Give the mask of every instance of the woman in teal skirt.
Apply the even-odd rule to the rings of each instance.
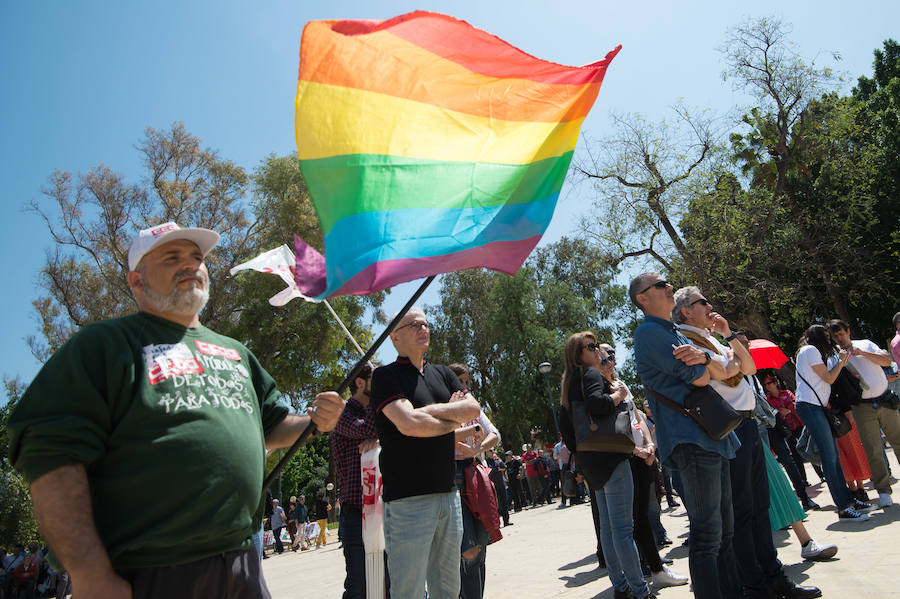
[[[767,434],[760,434],[764,449],[765,460],[769,484],[770,500],[769,512],[770,520],[773,532],[790,526],[801,544],[801,555],[803,559],[815,561],[827,560],[834,556],[838,549],[836,545],[820,545],[812,539],[802,521],[806,515],[782,468],[773,455],[768,445]]]

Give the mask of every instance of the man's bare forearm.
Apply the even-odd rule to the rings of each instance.
[[[416,409],[400,422],[394,422],[398,429],[403,435],[415,437],[434,437],[441,436],[454,431],[458,428],[459,423],[455,421],[441,419],[431,415],[421,409]]]
[[[294,442],[306,428],[311,420],[308,416],[295,414],[289,414],[273,428],[265,438],[265,445],[268,450],[290,447]]]
[[[92,593],[91,589],[103,589],[107,596],[131,597],[130,585],[115,573],[105,547],[98,534],[93,516],[93,509],[89,484],[84,465],[77,464],[60,467],[43,475],[30,484],[35,515],[42,533],[48,544],[73,579],[73,592],[87,596],[99,596]]]
[[[441,420],[455,421],[458,424],[478,418],[481,410],[479,405],[474,398],[470,397],[464,400],[454,402],[446,403],[433,404],[421,407],[417,411],[423,412]]]

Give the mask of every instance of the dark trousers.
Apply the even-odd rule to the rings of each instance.
[[[596,493],[592,490],[588,494],[590,498],[590,502],[595,533],[597,544],[596,554],[600,563],[600,567],[606,567],[605,558],[603,550],[601,535],[599,514],[596,496]]]
[[[277,554],[283,553],[284,550],[280,534],[283,527],[280,527],[272,529],[274,535],[275,551]]]
[[[752,419],[744,419],[735,431],[741,443],[735,458],[731,460],[730,469],[734,515],[734,529],[733,546],[743,586],[748,597],[771,597],[767,582],[779,575],[782,569],[773,541],[769,513],[769,486],[762,446],[756,422]]]
[[[492,481],[494,486],[497,498],[498,513],[505,525],[509,525],[509,515],[507,490],[505,485],[502,481],[499,483]]]
[[[634,540],[642,558],[650,568],[652,572],[658,572],[662,570],[662,564],[649,520],[649,502],[650,484],[653,474],[651,468],[642,459],[634,457],[631,460],[631,469],[634,488],[633,511],[634,526],[633,531]],[[653,501],[657,501],[654,496]]]
[[[802,460],[798,462],[790,448],[788,441],[775,429],[769,429],[767,434],[770,446],[787,474],[798,497],[803,501],[808,501],[809,499],[806,489],[806,481],[805,477],[802,473],[803,464]],[[793,446],[796,447],[795,441]]]
[[[521,480],[516,478],[510,478],[509,481],[510,506],[514,507],[514,511],[518,512],[522,510],[525,502],[523,495]]]
[[[362,534],[362,513],[359,507],[346,504],[341,504],[340,525],[343,532],[342,543],[346,574],[344,582],[344,592],[341,599],[366,599],[366,566],[365,549]],[[386,592],[385,597],[389,599],[389,580],[386,556],[384,571]]]
[[[169,599],[206,599],[212,597],[227,599],[272,599],[260,569],[260,560],[253,550],[227,552],[178,566],[166,566],[119,571],[122,577],[130,582],[134,599],[151,599],[162,597]]]
[[[689,566],[695,599],[729,599],[741,597],[741,582],[732,546],[733,528],[733,513],[731,484],[729,472],[729,461],[718,453],[707,451],[695,444],[681,443],[674,448],[670,457],[678,476],[673,478],[689,517]]]
[[[552,503],[551,494],[550,480],[549,476],[541,476],[540,479],[541,488],[541,492],[537,503],[541,503],[545,501],[549,504]]]

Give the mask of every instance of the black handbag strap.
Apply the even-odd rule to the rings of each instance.
[[[821,399],[818,395],[816,391],[805,378],[800,372],[798,368],[795,367],[796,373],[807,386],[812,390],[818,401],[821,407],[826,408],[825,404],[822,404]]]
[[[683,407],[679,405],[665,396],[650,388],[645,386],[645,389],[651,393],[655,397],[665,405],[669,408],[685,416],[689,416],[687,410]]]

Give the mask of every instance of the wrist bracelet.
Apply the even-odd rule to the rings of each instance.
[[[726,343],[730,343],[733,340],[739,335],[742,333],[740,331],[736,331],[724,339]]]

